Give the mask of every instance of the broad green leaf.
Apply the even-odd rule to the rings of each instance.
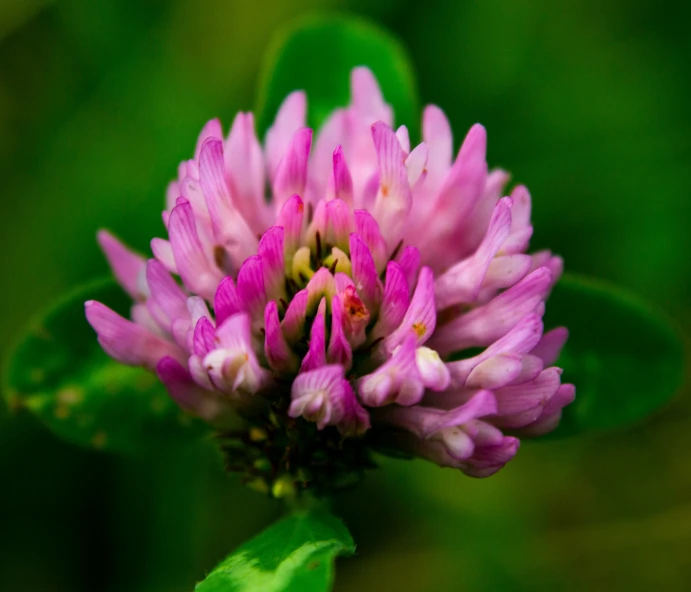
[[[126,314],[131,303],[113,279],[106,279],[79,288],[39,318],[30,326],[11,356],[5,373],[3,389],[9,406],[15,409],[27,409],[33,412],[53,431],[71,442],[99,449],[127,452],[168,444],[172,445],[201,431],[200,423],[183,413],[170,398],[156,376],[142,369],[125,366],[112,360],[101,350],[94,332],[84,318],[84,301],[91,299],[100,300],[122,314]]]
[[[306,90],[308,103],[308,125],[317,128],[334,108],[347,106],[350,98],[350,72],[356,66],[367,66],[375,73],[386,101],[393,107],[396,125],[405,124],[416,138],[419,116],[413,70],[403,46],[391,34],[364,20],[341,15],[328,17],[313,17],[299,21],[278,34],[267,53],[260,82],[258,98],[258,118],[259,130],[263,134],[272,122],[278,108],[285,97],[294,90]]]
[[[679,333],[665,316],[634,296],[621,289],[596,280],[567,274],[556,286],[547,304],[546,327],[567,326],[571,334],[557,364],[564,368],[563,381],[576,384],[576,400],[564,410],[562,422],[554,435],[568,435],[594,429],[614,428],[632,424],[646,417],[669,401],[680,386],[683,378],[683,345]]]
[[[205,580],[196,586],[195,592],[318,592],[330,590],[334,579],[334,560],[339,555],[351,555],[355,550],[353,540],[341,521],[323,510],[314,510],[306,512],[297,512],[279,521],[239,548],[214,569]]]

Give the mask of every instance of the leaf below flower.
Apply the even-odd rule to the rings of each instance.
[[[318,592],[330,590],[334,580],[334,560],[339,555],[354,554],[355,546],[349,533],[341,521],[323,510],[313,510],[308,512],[296,512],[274,524],[231,554],[209,574],[207,578],[196,586],[195,592]]]
[[[102,301],[120,313],[127,314],[131,302],[114,280],[106,278],[78,288],[34,321],[21,338],[15,350],[11,353],[4,377],[3,391],[10,408],[31,410],[54,432],[69,441],[89,447],[111,451],[130,452],[175,444],[201,434],[202,424],[185,413],[172,401],[155,375],[140,368],[124,366],[108,357],[99,346],[96,336],[84,317],[84,301],[91,299]]]

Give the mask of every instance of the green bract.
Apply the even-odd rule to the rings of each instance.
[[[31,410],[54,432],[73,443],[110,451],[132,452],[161,445],[170,445],[200,433],[201,424],[180,410],[168,395],[156,376],[142,369],[125,366],[109,358],[102,350],[84,316],[84,301],[90,299],[97,299],[126,315],[131,303],[129,298],[113,280],[107,278],[79,288],[62,300],[32,323],[11,356],[6,371],[4,392],[10,408]]]
[[[352,555],[356,549],[353,540],[341,521],[321,509],[307,512],[297,512],[279,521],[239,548],[214,569],[205,580],[196,586],[195,592],[319,592],[329,590],[333,582],[334,571],[333,564],[337,555]]]

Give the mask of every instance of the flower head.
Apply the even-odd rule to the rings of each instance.
[[[180,407],[218,426],[231,409],[244,417],[248,430],[223,436],[230,466],[269,488],[273,475],[290,475],[298,485],[328,488],[367,463],[367,450],[382,444],[482,478],[497,471],[516,454],[520,435],[533,436],[552,430],[575,393],[573,385],[561,384],[560,369],[552,366],[568,335],[563,327],[543,334],[544,301],[562,271],[562,260],[547,251],[525,254],[531,234],[529,193],[523,185],[502,196],[509,176],[502,170],[487,171],[485,129],[477,124],[470,129],[454,161],[449,123],[440,108],[428,105],[423,114],[423,142],[411,148],[407,127],[392,128],[392,113],[369,70],[359,67],[352,72],[352,105],[333,112],[315,136],[305,125],[306,96],[298,91],[285,99],[262,147],[256,136],[252,114],[239,112],[226,139],[217,120],[210,121],[201,132],[193,159],[180,164],[178,178],[169,185],[163,218],[169,238],[152,240],[153,259],[147,262],[103,231],[98,238],[118,280],[135,301],[128,321],[97,302],[86,303],[86,314],[107,354],[124,363],[142,365],[156,372]]]

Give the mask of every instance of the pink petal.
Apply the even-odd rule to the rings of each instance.
[[[414,187],[417,182],[426,178],[427,174],[427,166],[429,155],[429,150],[427,144],[421,143],[413,149],[405,160],[405,164],[407,172],[409,186]]]
[[[511,223],[511,201],[509,197],[499,201],[494,210],[487,233],[474,254],[458,263],[437,278],[435,284],[435,296],[438,308],[443,309],[456,304],[472,302],[477,297],[488,269],[501,246],[509,234]]]
[[[412,204],[412,197],[408,180],[408,175],[405,165],[405,155],[395,134],[386,124],[379,122],[372,126],[372,133],[379,166],[379,179],[380,187],[372,211],[386,239],[394,245],[399,240],[403,224]]]
[[[411,292],[414,288],[416,284],[418,271],[420,264],[420,253],[417,248],[410,246],[406,246],[401,252],[398,257],[398,262],[405,276]]]
[[[410,139],[408,130],[405,125],[401,125],[395,132],[396,137],[403,151],[406,156],[410,153]]]
[[[277,167],[284,156],[293,135],[298,129],[305,126],[306,108],[306,94],[302,91],[295,91],[286,97],[279,109],[273,124],[266,133],[266,158],[270,180],[274,178]]]
[[[343,154],[343,148],[339,145],[334,152],[332,157],[333,163],[332,179],[333,195],[334,198],[342,200],[352,207],[353,201],[353,183],[352,178]]]
[[[450,168],[453,154],[453,139],[450,125],[443,111],[435,105],[428,105],[425,109],[423,114],[422,131],[423,139],[429,150],[429,155],[427,168],[428,172],[428,177],[433,186],[437,187]]]
[[[169,356],[181,361],[185,361],[185,357],[182,351],[173,343],[155,335],[145,328],[125,319],[106,306],[96,301],[87,301],[85,305],[85,313],[88,321],[97,334],[100,345],[109,356],[124,364],[131,365],[141,365],[153,371],[161,358]]]
[[[379,407],[393,403],[400,405],[409,406],[419,403],[424,393],[424,386],[416,364],[416,349],[414,336],[409,336],[396,350],[386,362],[370,374],[363,376],[358,382],[357,386],[361,402],[370,407]]]
[[[152,252],[155,258],[162,263],[169,272],[177,274],[178,272],[177,266],[171,245],[169,241],[159,238],[152,239],[150,244]]]
[[[274,203],[278,210],[286,200],[295,194],[304,196],[307,181],[308,161],[312,137],[312,130],[308,128],[301,128],[296,131],[289,144],[283,157],[277,167],[272,180]]]
[[[141,279],[146,263],[145,259],[128,248],[106,230],[100,230],[97,235],[98,242],[118,282],[129,295],[135,300],[145,300],[148,295],[145,290],[146,286],[142,284]]]
[[[239,211],[233,204],[225,177],[224,165],[223,144],[219,139],[212,138],[207,140],[202,148],[199,160],[200,182],[208,209],[216,242],[226,249],[236,270],[246,258],[256,252],[257,246],[257,238]]]
[[[224,145],[224,166],[234,204],[254,232],[260,232],[264,230],[267,210],[264,198],[264,161],[261,146],[256,136],[254,128],[254,119],[252,113],[241,113],[237,114],[234,120],[227,140]]]
[[[559,357],[560,353],[568,338],[569,333],[567,328],[563,327],[559,327],[548,332],[544,335],[539,343],[532,351],[532,355],[537,356],[543,360],[545,366],[550,366],[556,362]]]
[[[355,109],[361,117],[369,124],[379,120],[383,121],[388,125],[392,125],[392,113],[391,108],[385,103],[378,84],[372,72],[367,67],[359,67],[352,70],[351,75],[351,82],[352,102]]]
[[[163,329],[170,332],[173,320],[180,318],[188,319],[189,315],[186,307],[187,296],[163,265],[158,260],[150,260],[146,267],[146,279],[151,295],[147,304],[152,315]]]
[[[440,327],[432,338],[431,346],[443,355],[475,346],[486,346],[507,333],[525,316],[540,309],[551,281],[551,274],[547,268],[540,268],[529,275],[520,282],[488,303],[475,309]]]
[[[171,213],[169,224],[169,232],[170,242],[180,276],[188,289],[208,299],[213,297],[216,288],[223,275],[217,267],[208,261],[198,237],[194,217],[189,202],[180,202]]]
[[[304,201],[297,195],[293,195],[283,205],[278,215],[276,225],[284,227],[284,255],[286,260],[290,260],[297,249],[301,242],[303,228],[304,210]]]
[[[206,123],[198,137],[195,149],[195,153],[194,160],[198,162],[202,148],[205,141],[210,138],[214,138],[219,139],[223,138],[223,133],[220,121],[216,118]]]
[[[483,352],[477,356],[462,360],[447,363],[454,382],[458,386],[464,386],[472,370],[479,364],[495,355],[506,354],[525,354],[531,351],[539,341],[542,335],[543,325],[541,318],[535,314],[530,314],[525,317],[504,336],[495,342]]]
[[[292,402],[288,412],[289,416],[294,418],[302,416],[309,421],[317,423],[318,428],[322,429],[328,425],[336,425],[344,418],[345,405],[344,399],[347,394],[346,383],[342,366],[328,365],[320,368],[299,374],[292,383],[291,396]]]

